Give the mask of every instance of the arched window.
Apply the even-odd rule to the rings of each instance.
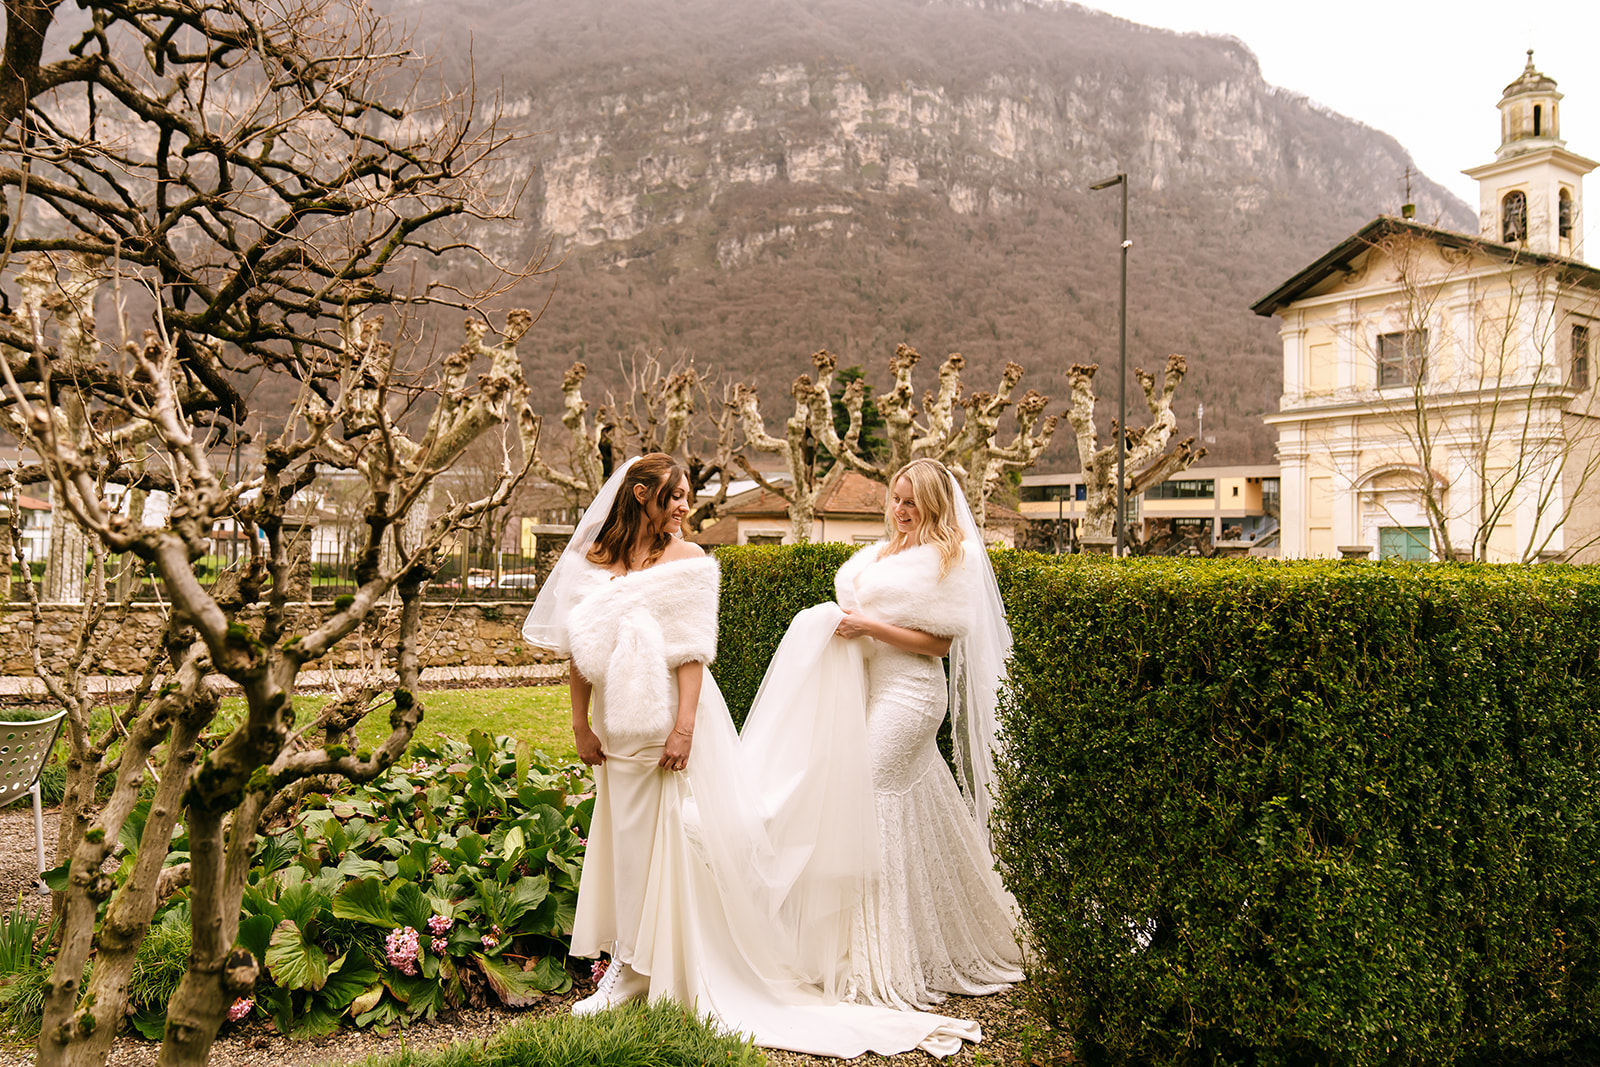
[[[1506,243],[1521,242],[1527,240],[1527,208],[1525,194],[1521,191],[1513,191],[1504,197],[1502,203],[1502,240]]]
[[[1563,188],[1559,191],[1558,206],[1558,232],[1560,238],[1566,239],[1571,237],[1573,226],[1573,201],[1570,190]]]

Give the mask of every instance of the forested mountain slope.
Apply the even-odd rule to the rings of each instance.
[[[416,28],[415,44],[459,78],[471,59],[480,93],[501,90],[511,124],[525,134],[497,164],[506,183],[530,176],[519,223],[479,230],[485,248],[514,259],[550,242],[561,260],[554,300],[524,347],[542,408],[554,413],[561,371],[577,357],[590,364],[597,384],[617,381],[617,358],[644,345],[690,356],[725,379],[759,382],[771,418],[789,410],[788,384],[824,346],[886,385],[885,360],[902,340],[924,353],[923,387],[950,350],[968,357],[970,387],[990,388],[1007,359],[1027,367],[1025,383],[1064,400],[1070,362],[1116,362],[1116,191],[1089,193],[1089,184],[1125,169],[1131,177],[1130,362],[1155,369],[1172,350],[1189,355],[1191,371],[1179,408],[1181,433],[1192,433],[1195,403],[1203,400],[1211,462],[1269,462],[1273,439],[1259,418],[1276,407],[1282,381],[1276,323],[1251,315],[1248,304],[1376,214],[1399,211],[1409,156],[1392,138],[1262,82],[1255,58],[1241,41],[1152,30],[1078,6],[932,0],[390,0],[393,11]],[[1419,219],[1471,228],[1472,211],[1426,178],[1412,178]],[[1071,465],[1064,434],[1048,465]],[[517,303],[543,302],[532,282]]]

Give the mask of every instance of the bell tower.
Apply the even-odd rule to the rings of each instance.
[[[1523,73],[1506,87],[1498,106],[1501,113],[1501,142],[1494,162],[1466,170],[1464,174],[1477,180],[1480,188],[1480,235],[1485,239],[1538,253],[1582,259],[1582,178],[1600,164],[1567,150],[1560,136],[1561,95],[1554,79],[1536,69],[1531,48]]]

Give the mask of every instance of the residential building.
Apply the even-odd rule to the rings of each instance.
[[[886,486],[838,465],[823,479],[819,491],[811,534],[812,542],[873,543],[885,537]],[[789,543],[790,527],[786,500],[768,488],[756,487],[729,499],[723,518],[708,526],[692,539],[703,545]],[[986,536],[991,544],[1014,547],[1016,530],[1023,518],[1019,513],[991,502],[988,506]]]
[[[1560,100],[1555,81],[1535,69],[1530,51],[1527,67],[1500,98],[1502,141],[1493,162],[1464,172],[1481,183],[1480,233],[1462,234],[1418,223],[1409,216],[1376,218],[1254,304],[1257,314],[1280,317],[1285,376],[1279,411],[1265,420],[1278,430],[1282,501],[1282,553],[1286,557],[1393,556],[1422,559],[1469,558],[1492,561],[1600,559],[1600,409],[1595,405],[1595,339],[1600,337],[1600,271],[1581,261],[1583,177],[1598,164],[1568,150],[1560,137]]]
[[[1143,543],[1167,534],[1189,535],[1216,543],[1225,541],[1265,545],[1277,528],[1279,468],[1274,464],[1193,467],[1162,483],[1130,502],[1130,528]],[[1086,490],[1081,473],[1030,473],[1022,476],[1019,511],[1026,519],[1045,525],[1041,536],[1034,537],[1034,543],[1057,544],[1064,551],[1085,511]],[[1061,524],[1059,534],[1051,526]]]

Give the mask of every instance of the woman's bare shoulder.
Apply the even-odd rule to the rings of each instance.
[[[700,545],[675,537],[668,545],[660,558],[659,562],[664,563],[698,558],[705,556],[705,551]]]

